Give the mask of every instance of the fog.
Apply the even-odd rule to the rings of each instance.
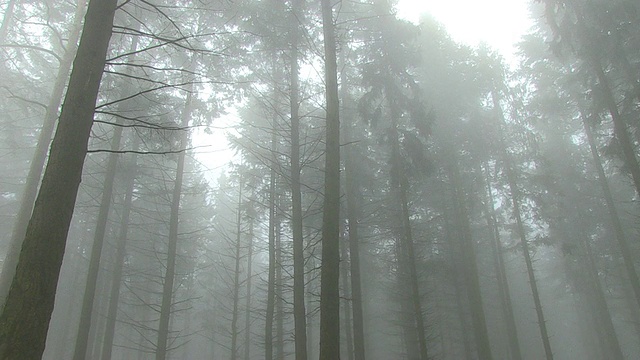
[[[323,360],[532,359],[637,359],[640,355],[639,205],[640,185],[640,3],[630,0],[539,0],[527,2],[532,27],[513,44],[515,54],[501,53],[523,29],[520,17],[480,3],[468,8],[435,7],[433,16],[392,0],[211,0],[162,2],[157,0],[1,0],[0,5],[0,279],[0,359],[140,359]],[[437,20],[439,10],[448,20],[460,15],[450,28]],[[489,32],[500,38],[493,44],[476,41]]]

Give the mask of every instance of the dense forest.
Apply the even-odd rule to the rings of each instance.
[[[640,3],[636,0],[528,0],[533,27],[517,44],[517,59],[506,59],[488,45],[471,46],[454,41],[443,25],[425,13],[417,24],[398,17],[395,0],[0,0],[0,303],[0,359],[122,359],[341,360],[514,359],[638,359],[640,355],[640,70]]]

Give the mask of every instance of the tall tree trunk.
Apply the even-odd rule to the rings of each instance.
[[[117,239],[117,246],[112,277],[111,282],[107,320],[103,342],[101,360],[111,360],[115,330],[123,271],[124,261],[126,254],[126,247],[133,197],[136,175],[132,173],[127,178],[126,191]],[[132,170],[137,168],[137,156],[134,152],[131,157]],[[137,150],[138,146],[138,139],[136,136],[133,147],[132,145],[133,150]]]
[[[252,282],[252,272],[253,250],[253,219],[250,219],[249,222],[248,246],[247,265],[246,294],[245,313],[245,333],[244,356],[245,360],[250,360],[251,334],[251,304]]]
[[[242,197],[243,195],[243,186],[242,179],[240,179],[238,195],[236,221],[236,230],[235,253],[234,259],[235,267],[234,265],[233,301],[233,305],[231,325],[231,360],[235,360],[238,358],[237,354],[238,326],[237,326],[239,314],[240,288],[240,270],[242,239],[241,233],[242,229],[242,216],[241,209],[243,205]]]
[[[172,196],[170,219],[166,269],[163,284],[163,289],[160,313],[160,318],[158,330],[158,339],[156,345],[156,360],[165,360],[167,356],[167,347],[170,321],[172,310],[172,303],[175,272],[175,267],[177,252],[180,202],[182,191],[186,151],[189,139],[189,135],[187,130],[193,109],[193,81],[188,86],[186,90],[187,95],[181,121],[180,148],[182,151],[178,155],[176,174]],[[195,58],[191,59],[190,71],[193,72],[195,67]]]
[[[340,253],[339,244],[340,179],[340,131],[336,49],[335,33],[331,0],[321,0],[324,41],[326,102],[325,177],[322,235],[321,290],[320,309],[320,360],[335,360],[340,358],[340,333],[339,264]]]
[[[360,266],[360,255],[358,230],[359,214],[358,206],[359,190],[359,186],[357,180],[357,176],[354,172],[356,162],[353,158],[354,152],[350,146],[344,153],[346,191],[349,252],[350,265],[351,293],[351,302],[353,314],[353,326],[354,360],[365,360],[365,345],[361,279]],[[346,70],[344,66],[341,75],[341,82],[340,95],[342,102],[343,109],[347,109],[348,97],[348,82]],[[351,128],[352,124],[345,122],[343,124],[344,143],[349,144],[354,142],[351,133]],[[353,119],[354,117],[348,116]]]
[[[583,127],[588,140],[595,167],[598,175],[598,179],[604,195],[605,201],[610,217],[611,225],[613,229],[618,245],[620,249],[625,269],[635,296],[636,304],[640,306],[640,281],[636,270],[634,264],[633,252],[632,252],[623,229],[606,176],[596,145],[594,136],[590,126],[584,116],[582,116]]]
[[[20,204],[13,227],[8,249],[0,274],[0,303],[4,303],[16,270],[18,259],[27,228],[32,212],[48,150],[62,100],[63,92],[67,84],[71,70],[73,60],[76,54],[76,49],[82,28],[82,16],[86,8],[86,0],[79,0],[66,50],[59,65],[55,83],[52,90],[46,110],[42,127],[40,131],[22,195],[20,199]],[[5,15],[5,23],[9,11],[13,11],[13,7],[16,1],[12,0],[8,5]],[[0,35],[0,43],[3,43],[2,39]]]
[[[462,261],[464,276],[471,313],[471,317],[477,351],[479,359],[487,360],[492,359],[491,349],[489,340],[478,274],[478,270],[475,247],[473,241],[471,230],[462,187],[458,165],[453,149],[448,150],[452,157],[449,162],[449,172],[452,188],[455,218],[457,219],[457,225],[460,230],[460,241],[462,256]]]
[[[294,283],[293,290],[295,359],[300,360],[307,360],[306,312],[304,294],[304,248],[300,174],[300,141],[299,92],[298,35],[300,31],[299,24],[301,14],[299,10],[300,4],[299,0],[292,0],[290,14],[290,99],[291,121],[291,181],[292,203],[292,217],[291,222],[293,239],[293,277]]]
[[[525,261],[529,283],[531,289],[535,307],[541,339],[543,343],[545,354],[547,360],[553,360],[553,354],[552,352],[543,310],[539,294],[538,287],[528,243],[520,211],[520,195],[511,159],[508,153],[502,127],[505,123],[503,110],[500,105],[500,101],[495,88],[492,92],[492,99],[498,122],[497,127],[499,134],[499,139],[508,183],[511,194],[512,205],[517,227],[517,231],[520,238],[520,243]]]
[[[275,241],[276,205],[276,184],[277,144],[277,111],[274,111],[271,139],[271,158],[270,169],[269,192],[268,245],[268,259],[269,257],[268,269],[267,302],[265,328],[265,360],[273,360],[273,344],[274,340],[273,331],[273,323],[275,307],[276,265],[276,245]]]
[[[346,344],[347,360],[353,360],[354,354],[353,334],[351,324],[352,324],[351,313],[351,293],[349,285],[349,274],[348,267],[350,262],[348,258],[347,244],[344,239],[341,243],[341,257],[342,267],[341,272],[343,293],[344,323],[344,327],[346,338]]]
[[[388,88],[386,92],[390,109],[391,125],[389,136],[391,143],[391,162],[392,174],[395,178],[396,193],[400,208],[400,214],[402,225],[402,230],[399,247],[400,251],[398,260],[404,263],[406,267],[409,283],[409,295],[415,320],[415,327],[420,353],[420,358],[424,360],[428,359],[428,353],[426,337],[426,331],[424,323],[424,317],[415,256],[415,246],[412,231],[408,198],[409,182],[403,170],[400,148],[397,122],[400,112],[396,105],[390,90]]]
[[[108,219],[113,195],[113,191],[119,155],[120,145],[123,131],[122,122],[122,118],[117,117],[111,144],[111,153],[109,154],[99,211],[95,229],[84,292],[79,325],[77,333],[73,360],[84,360],[87,355],[88,340],[91,328],[93,309],[101,257],[107,226]],[[133,37],[129,51],[136,52],[138,41],[137,37]],[[121,102],[117,113],[123,113],[127,111],[126,107],[129,105],[125,102]],[[129,96],[130,91],[129,86],[125,86],[123,97]],[[126,73],[130,73],[130,67]]]
[[[481,166],[479,170],[480,175],[484,180],[487,193],[486,200],[486,209],[487,223],[492,234],[492,252],[495,259],[495,267],[498,281],[502,311],[506,326],[509,345],[510,355],[513,360],[521,360],[522,356],[515,319],[511,297],[504,260],[502,244],[496,216],[495,204],[493,196],[488,167],[486,165],[484,172]]]
[[[283,290],[284,286],[282,273],[283,255],[282,249],[281,214],[276,215],[275,232],[276,258],[276,288],[275,301],[276,315],[275,313],[276,321],[276,360],[284,360],[285,357],[284,348],[284,294]]]
[[[89,4],[83,31],[56,133],[52,142],[49,159],[25,237],[14,278],[0,320],[0,359],[39,359],[44,349],[46,335],[54,303],[57,282],[64,253],[68,231],[81,178],[83,164],[86,154],[97,96],[105,63],[117,0],[92,0]]]

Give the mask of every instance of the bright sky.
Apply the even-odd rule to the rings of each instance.
[[[476,45],[483,41],[487,43],[492,47],[498,49],[507,59],[513,55],[513,45],[519,40],[520,36],[527,32],[532,23],[528,15],[528,4],[531,0],[398,0],[398,15],[411,21],[417,23],[421,13],[429,13],[445,26],[454,40],[471,45]]]

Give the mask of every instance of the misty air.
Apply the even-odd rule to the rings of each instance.
[[[636,0],[45,0],[0,0],[0,360],[462,360],[640,360],[640,3]]]

